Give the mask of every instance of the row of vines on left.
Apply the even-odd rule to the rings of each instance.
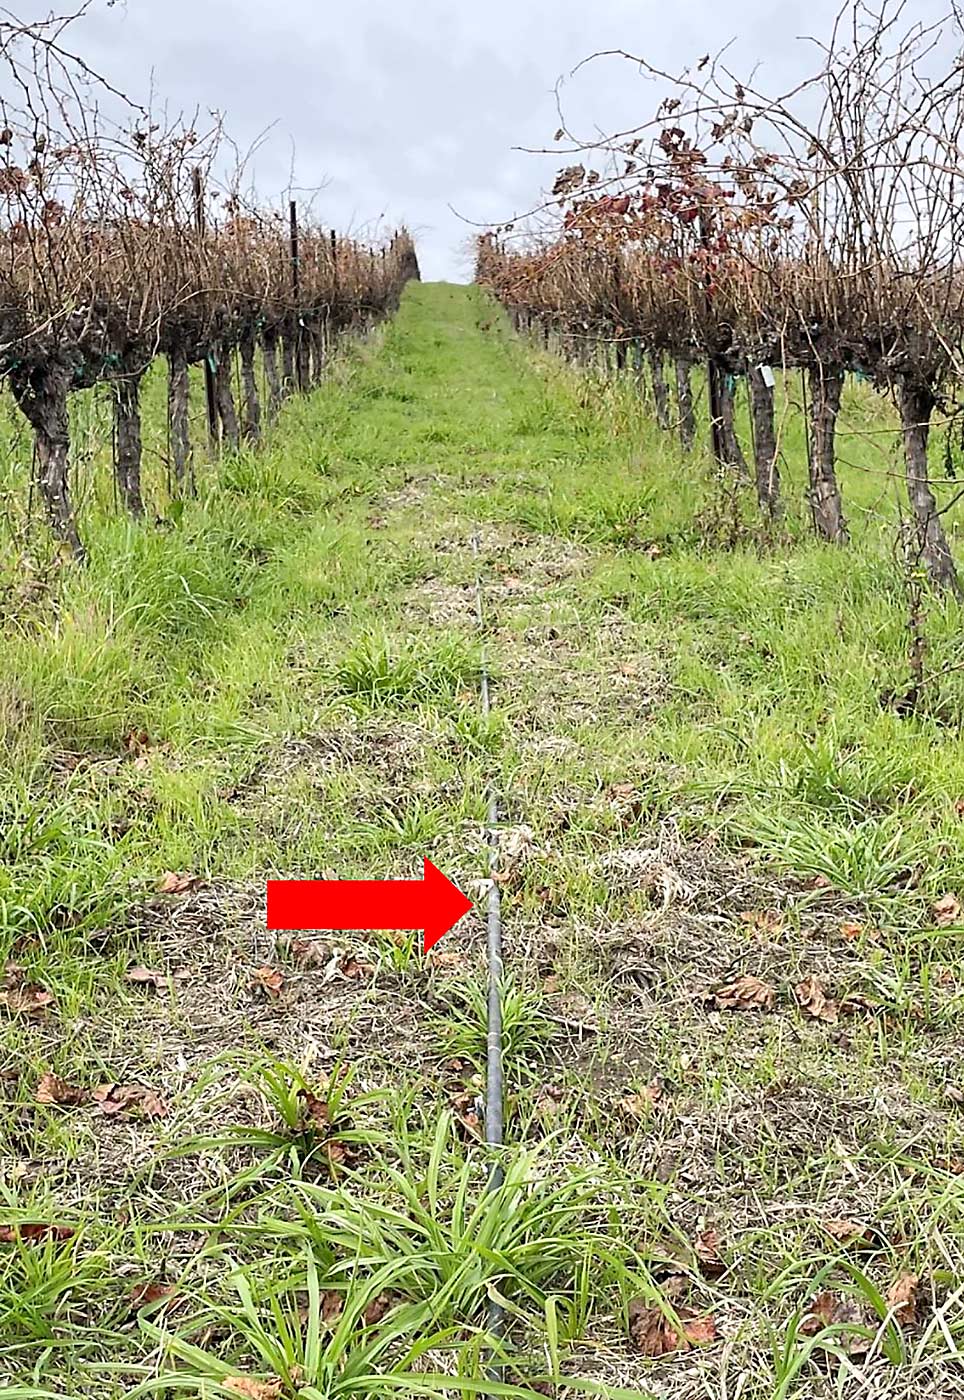
[[[287,395],[315,386],[339,336],[393,313],[405,283],[419,273],[413,242],[404,229],[375,244],[340,236],[290,205],[279,210],[262,207],[217,118],[202,130],[197,121],[160,121],[90,69],[65,43],[63,21],[27,25],[5,18],[0,21],[0,72],[5,67],[9,97],[0,97],[0,375],[33,434],[33,475],[50,527],[70,555],[86,557],[71,490],[70,395],[99,384],[107,384],[112,406],[116,497],[136,518],[146,514],[141,479],[141,390],[146,373],[160,356],[166,360],[169,474],[174,495],[193,489],[188,370],[203,365],[210,446],[230,452],[255,441]]]

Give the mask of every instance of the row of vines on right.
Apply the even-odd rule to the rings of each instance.
[[[769,521],[780,516],[785,419],[777,412],[779,374],[799,374],[806,420],[809,509],[818,537],[845,546],[850,533],[838,471],[838,420],[846,376],[853,374],[893,401],[907,511],[903,536],[908,565],[934,586],[964,598],[945,523],[951,500],[938,501],[942,487],[953,487],[953,467],[932,468],[934,424],[957,436],[964,403],[964,272],[960,252],[964,174],[964,105],[961,101],[962,21],[955,11],[942,24],[905,26],[902,8],[884,15],[849,3],[828,39],[815,47],[820,61],[785,93],[771,94],[734,76],[727,61],[706,55],[681,75],[670,75],[634,53],[600,56],[594,61],[630,60],[661,94],[653,114],[634,130],[583,144],[561,125],[555,140],[568,161],[543,201],[526,219],[487,232],[478,240],[476,278],[506,306],[516,323],[583,364],[606,362],[648,376],[655,412],[664,427],[675,421],[685,448],[695,439],[694,384],[706,377],[712,452],[736,479],[753,479],[760,508]],[[744,447],[737,429],[736,395],[745,384],[749,438]]]

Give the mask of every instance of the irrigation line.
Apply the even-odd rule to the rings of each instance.
[[[490,781],[486,787],[488,864],[490,878],[487,899],[487,953],[488,981],[486,1098],[484,1116],[485,1140],[492,1157],[487,1189],[491,1194],[503,1185],[504,1173],[501,1155],[504,1139],[504,1087],[502,994],[503,974],[503,949],[500,887],[497,879],[499,854],[499,799]],[[486,626],[480,558],[480,539],[477,533],[471,541],[476,563],[476,609],[481,642],[481,706],[483,718],[488,719],[491,713],[491,691],[485,638]],[[505,1314],[502,1305],[492,1298],[488,1308],[488,1331],[493,1338],[500,1340],[504,1332]],[[486,1373],[489,1380],[502,1382],[502,1368],[489,1364]]]

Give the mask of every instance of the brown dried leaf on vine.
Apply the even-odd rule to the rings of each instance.
[[[837,1002],[828,995],[821,981],[816,977],[811,975],[802,980],[795,988],[795,994],[799,1007],[812,1019],[835,1024],[839,1018],[839,1007]]]
[[[772,1011],[775,1004],[775,989],[770,985],[754,975],[741,975],[724,984],[711,994],[710,1001],[718,1010],[751,1011]]]
[[[710,1343],[716,1339],[716,1324],[713,1315],[700,1317],[687,1308],[678,1309],[679,1328],[659,1308],[654,1306],[646,1298],[636,1298],[629,1303],[629,1336],[635,1348],[645,1356],[652,1358],[662,1357],[692,1346]]]

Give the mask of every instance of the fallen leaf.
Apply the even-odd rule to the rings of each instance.
[[[895,1318],[902,1326],[911,1327],[916,1326],[918,1319],[918,1296],[920,1279],[918,1275],[908,1273],[900,1276],[888,1291],[886,1298],[888,1308],[893,1310]]]
[[[327,949],[324,945],[317,942],[297,939],[292,939],[288,944],[288,950],[292,959],[304,966],[310,967],[327,966],[329,959]]]
[[[141,1085],[124,1085],[113,1083],[105,1083],[94,1089],[93,1098],[98,1105],[101,1113],[110,1116],[122,1113],[129,1113],[142,1117],[152,1119],[166,1116],[168,1110],[166,1104],[153,1090]]]
[[[934,920],[938,927],[950,927],[960,922],[961,912],[961,904],[955,893],[947,893],[931,907]]]
[[[537,1114],[544,1119],[554,1119],[558,1113],[565,1096],[562,1089],[554,1085],[544,1084],[537,1093],[534,1104]]]
[[[764,933],[775,934],[781,932],[783,928],[783,922],[781,916],[777,911],[770,910],[768,911],[751,911],[745,912],[740,915],[741,920],[752,928]]]
[[[161,1302],[168,1302],[173,1298],[175,1290],[174,1285],[156,1280],[152,1280],[135,1284],[130,1293],[130,1303],[137,1310]]]
[[[431,969],[443,971],[456,971],[462,969],[464,965],[464,957],[456,951],[434,951],[427,957],[427,964]]]
[[[660,1308],[653,1306],[645,1299],[640,1298],[631,1301],[628,1309],[630,1338],[637,1350],[647,1357],[656,1358],[696,1345],[715,1341],[716,1333],[715,1318],[711,1316],[697,1317],[686,1309],[678,1310],[681,1331],[669,1320]]]
[[[36,1102],[43,1105],[70,1106],[77,1106],[86,1102],[90,1096],[86,1090],[69,1084],[51,1072],[46,1072],[41,1076],[34,1094]]]
[[[773,987],[752,975],[741,975],[718,989],[710,999],[719,1010],[758,1010],[769,1011],[773,1009],[775,1002],[775,992]]]
[[[125,975],[125,980],[135,985],[150,986],[157,990],[165,989],[168,984],[168,976],[163,972],[142,966],[136,966],[129,969]]]
[[[696,1239],[694,1243],[694,1251],[701,1273],[707,1278],[713,1280],[720,1278],[726,1271],[726,1264],[720,1253],[721,1239],[719,1234],[715,1229],[709,1228],[702,1232]]]
[[[45,1223],[30,1222],[10,1225],[0,1225],[0,1243],[31,1242],[39,1242],[49,1238],[62,1241],[72,1238],[76,1232],[73,1227],[61,1226]]]
[[[645,1119],[649,1117],[653,1109],[663,1096],[662,1084],[658,1080],[654,1080],[641,1090],[627,1095],[619,1101],[617,1107],[626,1116],[638,1119]]]
[[[149,733],[143,729],[133,729],[125,735],[123,743],[126,751],[137,757],[149,751],[153,746]]]
[[[301,1089],[298,1094],[298,1098],[302,1101],[303,1107],[299,1128],[302,1132],[309,1128],[315,1131],[323,1130],[327,1131],[331,1125],[330,1113],[327,1102],[306,1089]]]
[[[840,926],[840,932],[842,937],[849,941],[855,941],[861,938],[864,932],[863,926],[857,922],[849,921],[844,921]]]
[[[831,890],[833,887],[831,880],[826,876],[822,874],[818,874],[809,881],[811,888],[819,890]]]
[[[284,1383],[277,1378],[266,1381],[257,1380],[247,1377],[228,1377],[221,1383],[223,1388],[247,1400],[280,1400],[284,1390]]]
[[[833,1239],[841,1244],[848,1245],[868,1242],[867,1226],[847,1219],[833,1219],[822,1222],[822,1228]]]
[[[358,980],[365,977],[374,976],[376,969],[373,965],[359,958],[353,954],[349,953],[344,955],[339,963],[339,972],[349,980]]]
[[[545,978],[542,987],[542,991],[544,995],[551,996],[559,994],[561,990],[561,978],[559,974],[553,974]]]
[[[163,874],[157,887],[159,893],[166,894],[179,894],[192,892],[198,888],[202,882],[201,878],[191,874],[168,871]]]
[[[277,999],[280,995],[284,985],[285,978],[282,972],[269,966],[264,966],[257,970],[251,982],[251,987],[259,989],[272,999]]]
[[[483,1129],[481,1116],[478,1109],[478,1102],[476,1094],[471,1091],[453,1096],[451,1103],[455,1111],[458,1122],[464,1130],[464,1135],[472,1139],[481,1140],[483,1136]]]
[[[56,997],[39,983],[15,985],[7,990],[0,991],[0,1005],[4,1006],[13,1015],[21,1015],[32,1019],[44,1017],[48,1010],[56,1005]]]
[[[382,1292],[369,1302],[362,1315],[365,1326],[375,1326],[381,1321],[396,1301],[390,1292]]]
[[[795,993],[798,1004],[811,1018],[826,1022],[834,1023],[838,1020],[839,1010],[837,1002],[828,996],[824,987],[818,978],[810,975],[796,986]]]
[[[800,1335],[813,1338],[829,1327],[851,1329],[860,1329],[866,1325],[857,1306],[852,1300],[843,1298],[829,1290],[825,1290],[815,1296],[811,1301],[807,1312],[800,1325]],[[854,1330],[835,1335],[835,1343],[843,1347],[851,1357],[864,1356],[870,1349],[872,1338]]]
[[[342,1314],[344,1303],[344,1297],[341,1292],[334,1290],[327,1290],[322,1294],[321,1305],[321,1317],[323,1322],[333,1322]]]

